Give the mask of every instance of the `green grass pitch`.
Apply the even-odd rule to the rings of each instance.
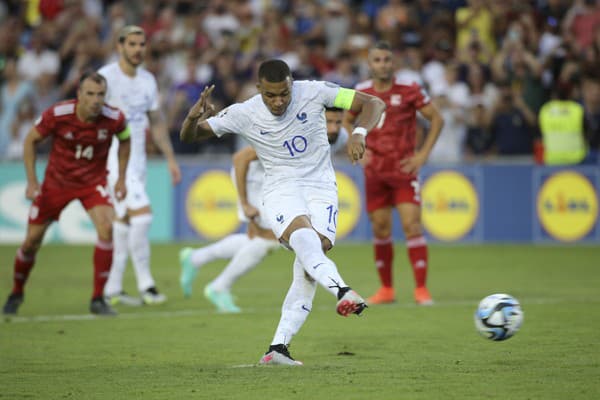
[[[0,321],[0,399],[376,399],[600,399],[600,246],[535,246],[529,245],[431,246],[429,286],[437,305],[431,307],[416,307],[412,300],[413,280],[404,248],[397,245],[394,274],[398,295],[397,304],[371,307],[360,317],[342,318],[335,313],[335,299],[322,289],[318,289],[313,311],[291,347],[292,355],[306,364],[301,368],[255,366],[270,342],[280,315],[280,307],[290,282],[292,255],[283,249],[271,255],[260,266],[238,282],[233,291],[244,312],[238,315],[216,314],[202,295],[203,286],[221,270],[225,262],[208,263],[200,272],[192,299],[183,299],[178,285],[179,267],[177,256],[181,244],[153,245],[152,266],[159,288],[170,297],[167,305],[136,308],[120,307],[118,318],[91,317],[87,310],[92,287],[91,246],[46,245],[39,253],[18,318]],[[505,342],[492,342],[477,336],[472,317],[479,299],[496,292],[507,292],[520,300],[526,316],[521,331]],[[373,293],[378,285],[370,245],[339,244],[331,253],[346,281],[365,297]],[[12,285],[12,264],[16,246],[1,246],[0,251],[0,298],[4,301]],[[136,293],[132,270],[128,266],[125,290]]]

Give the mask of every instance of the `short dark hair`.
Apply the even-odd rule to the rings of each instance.
[[[328,112],[343,112],[344,110],[342,108],[334,107],[325,107],[325,111]]]
[[[120,44],[124,43],[128,35],[132,34],[145,35],[144,29],[136,25],[127,25],[120,29],[119,33],[118,34],[118,40]]]
[[[383,50],[392,51],[392,47],[390,43],[389,42],[384,40],[379,40],[381,41],[377,41],[373,46],[373,49]]]
[[[288,65],[284,61],[277,59],[272,59],[263,62],[259,65],[258,76],[259,81],[263,79],[267,81],[272,83],[285,81],[288,77],[291,78],[291,73]]]
[[[89,69],[83,72],[80,77],[79,81],[79,85],[81,85],[85,80],[90,79],[95,82],[99,84],[105,84],[106,86],[106,81],[105,77],[95,70]]]

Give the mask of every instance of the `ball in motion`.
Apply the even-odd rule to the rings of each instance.
[[[476,328],[481,335],[488,339],[496,341],[503,341],[513,336],[519,329],[523,322],[523,312],[519,303],[515,298],[507,294],[493,294],[484,298],[479,304],[474,316],[475,324]]]

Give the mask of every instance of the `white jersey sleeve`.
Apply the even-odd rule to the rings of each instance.
[[[215,116],[211,117],[206,121],[209,125],[217,137],[220,137],[227,133],[238,134],[245,132],[252,123],[246,116],[244,110],[246,107],[244,103],[236,103],[222,110]]]

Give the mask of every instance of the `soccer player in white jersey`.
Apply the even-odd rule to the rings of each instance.
[[[360,314],[366,307],[365,301],[343,281],[335,264],[324,253],[334,245],[337,219],[337,190],[325,125],[325,107],[337,107],[351,110],[358,115],[348,146],[348,152],[353,162],[361,159],[365,150],[365,137],[368,131],[375,126],[385,108],[385,103],[376,97],[322,81],[293,81],[288,65],[280,60],[267,60],[259,66],[257,87],[259,94],[242,103],[233,104],[214,116],[214,106],[208,101],[214,86],[206,88],[183,122],[180,137],[185,141],[201,140],[215,135],[219,137],[226,133],[241,134],[252,145],[265,170],[263,201],[265,216],[276,237],[295,251],[292,283],[282,307],[282,315],[269,349],[260,360],[261,364],[301,365],[289,355],[288,345],[305,321],[311,309],[317,283],[338,298],[336,309],[340,315]]]
[[[232,285],[241,277],[250,271],[264,259],[271,251],[280,247],[276,237],[263,217],[262,199],[264,171],[252,147],[245,147],[234,154],[233,161],[232,177],[238,192],[238,212],[241,221],[247,223],[247,233],[234,233],[210,245],[196,249],[187,247],[181,250],[179,259],[181,266],[180,284],[185,297],[191,296],[193,283],[201,267],[206,263],[219,259],[230,259],[230,261],[221,273],[204,288],[204,296],[216,307],[217,311],[225,313],[238,313],[242,310],[236,305],[230,292]],[[328,139],[332,155],[345,147],[348,140],[348,133],[342,126],[343,110],[338,108],[328,108],[325,113]]]
[[[180,182],[180,170],[176,161],[165,122],[159,107],[159,95],[156,80],[150,72],[140,66],[144,59],[146,39],[143,29],[138,26],[131,25],[123,27],[119,33],[117,48],[119,55],[118,61],[102,67],[99,71],[108,81],[107,103],[120,109],[126,114],[131,131],[131,154],[127,172],[128,194],[123,202],[113,198],[117,217],[113,225],[114,249],[113,261],[109,277],[104,289],[104,295],[112,305],[121,304],[129,305],[158,304],[166,301],[166,296],[158,291],[150,270],[150,252],[149,231],[152,219],[150,201],[145,188],[147,164],[146,155],[146,131],[149,122],[154,141],[165,157],[167,161],[173,184]],[[123,291],[123,276],[130,253],[141,298],[129,296]],[[113,141],[108,161],[109,183],[116,178],[116,158],[118,143]]]

